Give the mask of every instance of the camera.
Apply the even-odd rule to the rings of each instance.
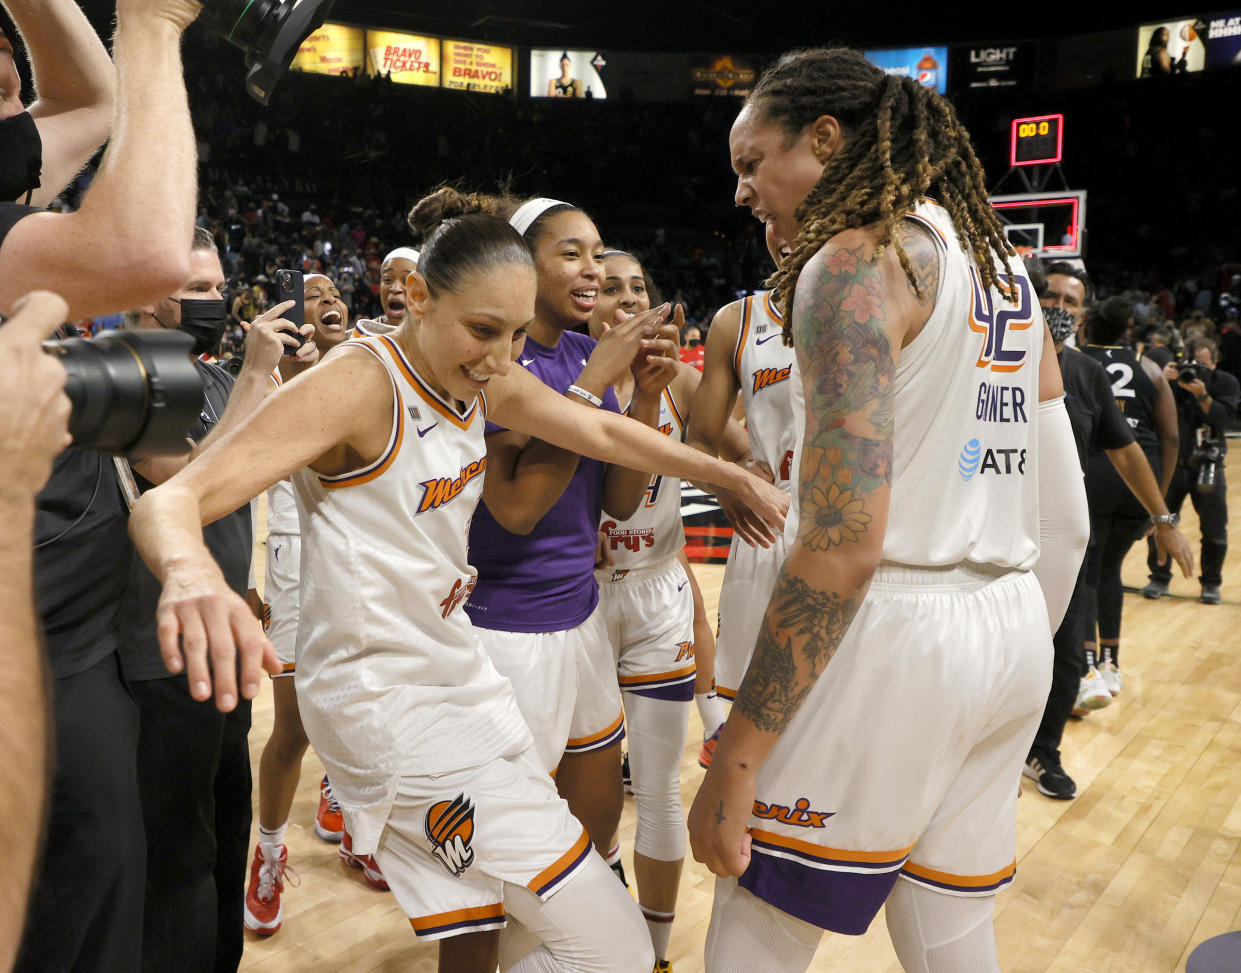
[[[1178,372],[1178,377],[1177,381],[1180,383],[1189,383],[1195,381],[1199,381],[1206,382],[1208,370],[1202,365],[1196,362],[1183,362],[1177,364]]]
[[[204,0],[201,19],[227,40],[244,52],[247,67],[246,88],[250,95],[263,106],[267,105],[276,84],[291,62],[303,40],[322,25],[331,9],[333,0]]]
[[[1188,459],[1189,469],[1196,470],[1195,489],[1199,494],[1210,494],[1216,491],[1219,466],[1224,456],[1224,444],[1220,439],[1204,438],[1195,447]]]
[[[44,351],[59,358],[68,374],[65,391],[71,402],[69,429],[75,446],[126,455],[136,459],[186,452],[188,430],[199,417],[203,399],[203,383],[190,357],[193,339],[180,331],[113,331],[92,339],[74,337],[44,343]]]

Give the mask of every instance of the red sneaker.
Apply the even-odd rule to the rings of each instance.
[[[705,769],[709,768],[713,758],[722,725],[712,735],[704,741],[698,758],[698,762],[701,767]]]
[[[250,872],[250,878],[244,906],[244,926],[261,935],[268,936],[277,932],[282,924],[282,907],[281,896],[286,875],[294,886],[299,884],[296,873],[287,867],[287,847],[280,844],[278,857],[271,861],[265,860],[261,844],[256,849]]]
[[[339,851],[339,856],[342,862],[349,867],[362,870],[367,884],[380,891],[388,891],[389,887],[372,855],[356,855],[352,850],[351,838],[347,831],[343,831],[343,837]]]
[[[329,780],[324,775],[320,790],[320,802],[315,820],[314,829],[316,833],[322,840],[335,843],[341,842],[344,834],[343,816],[339,803],[335,800]]]

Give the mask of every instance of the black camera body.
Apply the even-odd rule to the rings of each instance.
[[[1178,382],[1187,383],[1195,381],[1199,381],[1206,382],[1208,375],[1208,369],[1200,363],[1194,362],[1183,362],[1177,364],[1178,372]]]
[[[276,84],[291,62],[303,40],[322,25],[331,9],[333,0],[204,0],[201,19],[227,40],[244,51],[247,68],[246,87],[251,96],[262,105],[267,105]]]
[[[74,446],[138,458],[185,453],[189,429],[199,417],[204,395],[202,380],[190,356],[194,340],[182,331],[111,331],[93,339],[75,337],[44,343],[44,351],[59,358],[68,374],[65,391],[72,404],[69,428]]]
[[[1188,458],[1189,469],[1196,471],[1194,489],[1202,495],[1216,492],[1219,467],[1224,458],[1225,450],[1224,444],[1220,439],[1204,438],[1196,446]]]

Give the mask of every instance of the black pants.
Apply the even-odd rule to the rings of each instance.
[[[1170,511],[1179,514],[1187,494],[1199,518],[1201,527],[1201,583],[1219,585],[1222,581],[1222,570],[1227,550],[1227,529],[1226,480],[1223,463],[1219,465],[1215,492],[1204,494],[1193,488],[1196,474],[1181,463],[1176,469],[1167,494],[1166,503]],[[1161,565],[1157,563],[1158,556],[1153,540],[1148,540],[1148,560],[1149,576],[1152,581],[1170,582],[1172,575],[1172,564]]]
[[[54,681],[55,768],[51,786],[47,838],[31,898],[25,935],[14,970],[18,973],[131,973],[138,968],[143,912],[144,842],[135,763],[139,728],[138,709],[121,678],[118,659],[114,653],[82,673]]]
[[[1065,726],[1075,704],[1084,670],[1083,642],[1088,613],[1089,593],[1086,582],[1087,561],[1090,555],[1089,549],[1078,575],[1064,619],[1053,637],[1053,657],[1052,682],[1045,710],[1029,754],[1044,760],[1049,758],[1060,759],[1059,747]]]
[[[132,688],[141,710],[138,770],[147,843],[146,897],[141,969],[147,973],[219,973],[237,971],[244,945],[243,912],[251,818],[251,777],[247,739],[251,714],[251,702],[242,699],[232,713],[222,715],[211,701],[195,702],[190,695],[185,675],[134,682]]]

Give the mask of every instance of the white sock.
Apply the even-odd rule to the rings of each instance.
[[[285,842],[287,826],[287,821],[277,828],[269,830],[260,826],[259,830],[260,842],[264,859],[273,861],[279,854],[279,849]]]
[[[704,740],[710,738],[726,719],[726,714],[723,702],[713,688],[708,693],[695,694],[695,700],[703,726]]]
[[[641,911],[646,921],[657,961],[666,957],[675,912],[659,912],[642,906]]]

